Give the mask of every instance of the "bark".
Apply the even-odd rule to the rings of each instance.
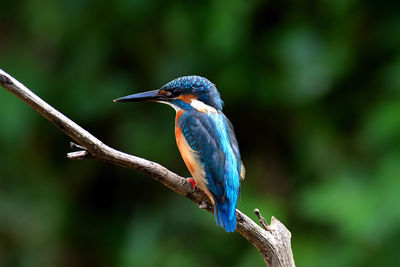
[[[79,149],[79,151],[68,153],[68,158],[73,159],[80,159],[91,158],[115,164],[138,171],[152,178],[157,180],[177,193],[196,203],[202,209],[213,212],[212,205],[205,193],[198,188],[193,190],[192,185],[183,178],[157,163],[145,159],[130,155],[107,146],[94,136],[40,98],[18,81],[7,73],[0,69],[0,85],[17,96],[51,122],[72,139],[80,145],[72,144],[73,148]],[[291,234],[287,228],[278,220],[272,217],[270,226],[267,224],[258,210],[254,211],[263,227],[261,227],[239,210],[236,210],[236,214],[238,226],[236,231],[249,241],[259,250],[267,264],[272,267],[291,267],[295,265],[291,248]]]

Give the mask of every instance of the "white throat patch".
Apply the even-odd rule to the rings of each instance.
[[[181,111],[181,108],[169,102],[165,101],[158,101],[156,102],[166,104],[174,108],[177,113],[180,109]]]
[[[201,101],[197,100],[192,100],[190,103],[191,106],[198,111],[204,113],[217,113],[217,110],[213,107],[208,105]]]

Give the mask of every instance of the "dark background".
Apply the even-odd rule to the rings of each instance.
[[[112,99],[136,92],[156,89],[178,76],[195,74],[207,77],[216,84],[226,104],[224,111],[234,125],[247,173],[238,207],[252,217],[252,210],[258,207],[266,218],[277,217],[291,230],[293,251],[297,266],[400,266],[400,178],[400,2],[343,0],[295,1],[226,0],[214,1],[156,1],[134,0],[104,1],[2,0],[0,22],[0,67],[13,75],[49,103],[112,147],[159,163],[182,176],[189,176],[176,147],[174,136],[174,110],[164,105],[147,103],[115,104]],[[0,88],[0,266],[263,266],[263,261],[257,250],[237,233],[228,234],[215,225],[213,215],[200,210],[192,203],[149,178],[127,169],[91,160],[75,161],[66,160],[69,138],[21,101],[7,91]]]

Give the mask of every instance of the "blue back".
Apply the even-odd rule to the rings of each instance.
[[[186,140],[192,149],[197,152],[200,161],[205,171],[207,187],[214,197],[215,203],[215,216],[217,224],[224,227],[229,233],[236,229],[236,220],[235,211],[240,189],[240,180],[241,162],[239,150],[235,135],[231,123],[221,111],[216,113],[203,113],[193,110],[186,110],[178,120],[178,126],[181,130]]]

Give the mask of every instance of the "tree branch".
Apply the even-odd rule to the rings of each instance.
[[[68,158],[73,159],[82,159],[90,157],[99,160],[136,170],[162,183],[179,194],[189,199],[195,203],[201,208],[213,212],[212,205],[204,192],[199,189],[193,191],[192,185],[183,178],[174,173],[157,163],[124,153],[107,146],[87,131],[48,104],[32,92],[26,87],[7,73],[0,69],[0,85],[14,94],[36,110],[76,142],[81,145],[71,145],[81,151],[68,153]],[[272,267],[291,267],[295,266],[290,243],[291,234],[287,228],[279,221],[272,216],[271,225],[267,225],[264,219],[258,212],[258,216],[265,229],[262,228],[240,211],[236,209],[236,215],[238,224],[237,231],[258,249],[261,253],[266,263]]]

